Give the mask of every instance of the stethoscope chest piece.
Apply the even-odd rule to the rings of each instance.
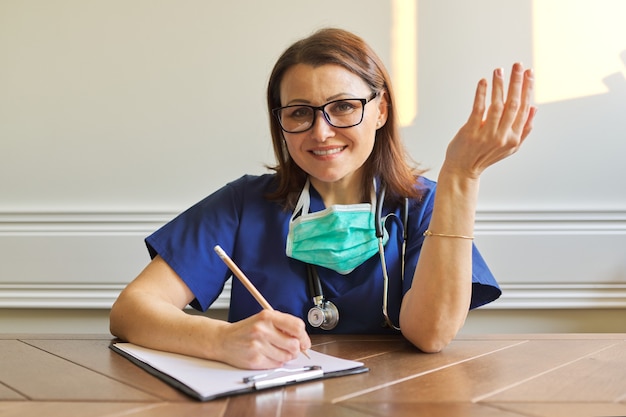
[[[309,323],[311,326],[325,330],[332,330],[338,324],[339,318],[339,312],[336,306],[331,301],[324,301],[321,303],[311,308],[308,312],[307,318]]]
[[[325,330],[331,330],[337,326],[339,319],[339,312],[337,307],[331,301],[325,300],[321,283],[315,266],[307,263],[307,270],[309,293],[313,301],[314,307],[310,308],[307,315],[308,322],[311,326]]]

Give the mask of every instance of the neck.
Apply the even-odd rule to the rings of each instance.
[[[329,207],[333,205],[345,205],[362,203],[362,196],[363,192],[361,184],[360,178],[352,178],[349,180],[344,179],[334,182],[326,182],[320,181],[314,178],[310,178],[311,184],[321,196],[324,203],[325,207]]]

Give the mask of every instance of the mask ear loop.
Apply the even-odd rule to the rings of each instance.
[[[294,221],[298,217],[309,213],[310,201],[310,190],[309,192],[310,184],[310,180],[308,176],[294,208],[294,210],[290,219],[290,223]]]

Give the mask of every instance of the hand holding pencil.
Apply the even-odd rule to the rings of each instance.
[[[213,248],[218,255],[255,299],[265,310],[274,311],[273,307],[269,303],[245,275],[240,269],[224,251],[218,244]],[[306,357],[310,359],[309,355],[306,353],[306,349],[302,349],[301,351]]]

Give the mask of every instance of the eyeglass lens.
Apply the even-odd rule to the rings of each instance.
[[[360,124],[363,118],[365,100],[361,99],[343,99],[329,102],[320,107],[316,107],[305,105],[296,105],[279,108],[276,112],[282,128],[286,131],[291,133],[302,132],[312,127],[315,121],[317,110],[321,110],[325,118],[330,125],[339,128],[350,127]]]

